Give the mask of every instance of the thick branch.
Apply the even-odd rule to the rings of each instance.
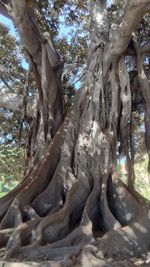
[[[38,25],[37,26],[36,18],[34,12],[31,8],[28,7],[27,2],[28,1],[17,1],[12,0],[11,2],[13,7],[11,12],[14,19],[15,23],[22,38],[25,46],[29,53],[32,57],[34,62],[37,66],[39,74],[41,74],[41,44],[43,43],[47,44],[46,43],[47,36],[44,36],[41,31]],[[58,56],[54,48],[52,40],[50,36],[48,36],[49,42],[49,46],[51,50],[51,56],[53,61],[59,61]],[[55,60],[54,57],[54,53],[55,55]]]
[[[37,23],[36,16],[33,8],[29,5],[29,1],[21,0],[23,1],[15,0],[11,0],[11,14],[13,18],[21,37],[23,41],[28,54],[34,75],[38,92],[39,99],[39,103],[38,110],[40,110],[41,116],[43,122],[43,126],[40,130],[41,135],[45,136],[55,134],[58,129],[63,121],[64,107],[62,90],[61,81],[61,72],[58,74],[58,70],[54,70],[54,66],[56,66],[60,59],[59,56],[55,50],[52,40],[50,36],[45,36],[42,32]]]
[[[140,52],[143,54],[150,54],[150,41],[148,42],[140,48]]]
[[[23,99],[22,97],[17,95],[17,94],[12,93],[7,90],[0,90],[0,107],[6,109],[7,109],[15,113],[15,114],[19,114],[19,115],[23,116]],[[34,98],[31,99],[30,98],[27,104],[27,114],[26,114],[28,118],[33,118],[34,114],[34,113],[36,110],[36,99]]]
[[[0,1],[0,14],[6,17],[7,17],[7,18],[12,20],[12,18],[8,12],[8,11],[5,5]]]
[[[104,55],[104,65],[106,66],[104,69],[104,75],[106,75],[111,63],[114,59],[122,54],[125,50],[126,49],[131,38],[132,33],[136,30],[143,16],[147,9],[149,2],[149,0],[128,0],[125,7],[124,13],[121,24],[117,27],[112,27],[111,31],[110,32],[110,41]]]

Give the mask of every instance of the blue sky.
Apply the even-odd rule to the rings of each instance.
[[[10,33],[18,40],[20,39],[19,35],[14,26],[12,21],[9,19],[1,15],[0,16],[0,23],[2,23],[6,25],[10,30]],[[26,69],[28,69],[28,65],[24,58],[20,55],[21,56],[22,66]]]
[[[17,31],[14,26],[13,22],[9,19],[1,15],[0,16],[0,23],[2,23],[6,25],[10,30],[10,33],[18,40],[20,39],[19,35]],[[69,33],[72,28],[73,27],[68,27],[67,29],[67,27],[63,25],[63,20],[62,18],[62,23],[60,27],[60,36],[64,36],[69,39]],[[28,65],[25,60],[25,59],[22,58],[22,64],[25,69],[28,69]]]
[[[2,23],[6,25],[10,30],[10,33],[18,40],[20,39],[19,35],[17,31],[14,26],[13,22],[9,19],[1,15],[0,16],[0,23]],[[61,37],[64,36],[69,39],[70,39],[70,35],[69,34],[70,30],[73,30],[74,27],[68,27],[64,26],[64,21],[65,20],[61,19],[60,29],[60,33],[59,33]],[[29,67],[28,63],[26,61],[22,56],[20,53],[20,55],[23,68],[28,69]],[[80,86],[80,82],[77,82],[75,85],[75,86],[77,90]]]
[[[0,16],[0,22],[3,23],[8,27],[9,27],[11,34],[14,35],[18,40],[19,38],[19,36],[16,30],[15,29],[14,25],[13,25],[12,21],[5,17],[1,15]]]

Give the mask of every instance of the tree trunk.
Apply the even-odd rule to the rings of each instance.
[[[60,126],[63,121],[64,117],[64,105],[62,88],[61,81],[61,77],[63,70],[63,63],[60,58],[54,47],[52,40],[49,34],[43,35],[37,23],[34,10],[30,6],[27,1],[18,1],[12,0],[10,5],[9,12],[17,28],[24,43],[31,67],[34,74],[35,79],[37,88],[37,107],[34,113],[34,117],[30,129],[28,149],[28,159],[30,167],[38,162],[41,158]]]
[[[129,152],[129,142],[131,107],[131,93],[129,77],[124,60],[123,53],[126,49],[131,38],[131,34],[137,27],[140,20],[149,1],[138,1],[137,5],[131,1],[125,11],[124,20],[117,30],[109,28],[105,1],[91,1],[91,43],[89,47],[86,76],[81,88],[76,94],[73,111],[63,122],[63,112],[62,99],[60,95],[60,88],[57,82],[61,80],[54,72],[49,54],[49,41],[45,44],[37,43],[37,36],[32,37],[36,42],[31,44],[27,37],[26,32],[33,36],[35,34],[27,21],[31,19],[28,12],[22,13],[22,6],[24,1],[12,1],[12,7],[13,17],[30,55],[37,83],[39,98],[38,123],[34,137],[36,147],[32,169],[15,189],[0,200],[0,212],[1,220],[0,243],[1,247],[6,247],[6,257],[25,258],[29,260],[49,259],[53,261],[59,261],[60,266],[98,266],[101,256],[137,256],[141,253],[147,253],[149,246],[149,240],[150,226],[147,210],[141,206],[139,197],[131,195],[131,188],[126,186],[115,176],[117,147],[118,138],[121,138],[123,150],[127,159],[129,170],[129,180],[132,181],[132,167]],[[139,15],[130,26],[133,16]],[[130,19],[128,31],[126,23]],[[44,157],[40,157],[48,147]]]

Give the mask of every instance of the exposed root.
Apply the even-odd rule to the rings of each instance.
[[[15,250],[11,256],[12,256],[12,258],[16,257],[20,259],[27,259],[31,261],[32,260],[46,260],[57,261],[64,260],[64,258],[72,258],[79,254],[82,248],[82,246],[66,247],[56,248],[52,248],[48,245],[46,246],[30,245],[32,246],[20,247],[16,250]]]
[[[93,189],[91,193],[88,197],[82,214],[81,221],[80,225],[76,228],[66,237],[61,240],[56,242],[51,245],[51,247],[70,246],[76,245],[82,243],[80,244],[86,243],[84,244],[91,242],[93,239],[93,230],[95,233],[95,231],[100,229],[100,224],[98,229],[98,223],[100,222],[98,214],[99,206],[99,193],[100,193],[98,184],[99,180],[100,179],[95,179],[95,183]],[[96,221],[97,219],[97,223]]]
[[[105,179],[103,181],[101,194],[100,199],[100,206],[102,215],[103,225],[105,231],[109,231],[113,229],[116,229],[121,227],[121,225],[114,216],[109,207],[107,197],[107,180],[105,176]]]
[[[7,249],[5,257],[8,259],[12,257],[17,250],[22,246],[24,246],[28,244],[32,243],[33,237],[35,233],[35,228],[39,222],[39,220],[30,220],[29,222],[20,224],[16,229],[15,228],[13,232],[11,235],[7,244]]]
[[[23,209],[23,220],[24,222],[30,220],[34,220],[32,219],[36,220],[40,220],[40,217],[36,212],[31,206],[27,205],[28,206],[23,207],[22,211]]]
[[[20,208],[20,204],[17,199],[15,199],[9,208],[0,225],[0,229],[16,227],[20,224],[22,223],[22,216]]]
[[[40,218],[30,206],[25,206],[22,214],[20,210],[19,217],[21,219],[19,223],[20,224],[14,224],[14,228],[12,233],[9,238],[9,241],[7,238],[7,249],[5,257],[9,259],[20,246],[26,245],[31,243],[34,237],[34,230],[37,225],[40,221]],[[14,215],[15,221],[16,221],[17,216]],[[23,219],[28,222],[23,223]],[[12,209],[12,206],[9,208]],[[4,218],[7,219],[7,217]]]
[[[99,241],[99,253],[96,255],[98,256],[99,254],[100,258],[103,256],[112,257],[128,257],[139,256],[143,255],[148,252],[150,244],[149,236],[150,234],[150,221],[147,215],[146,215],[141,218],[137,219],[136,221],[129,225],[125,227],[115,230],[109,232],[100,240]]]
[[[80,181],[77,181],[72,187],[69,192],[68,192],[66,201],[64,207],[59,211],[55,213],[49,215],[42,219],[41,223],[38,226],[36,232],[36,242],[41,243],[42,239],[47,242],[54,242],[60,239],[65,237],[69,232],[69,227],[70,229],[71,224],[77,223],[81,217],[82,211],[89,193],[88,188],[86,188],[84,184]],[[77,213],[75,218],[72,217],[72,215],[75,211],[75,209]],[[75,221],[76,218],[76,222]]]
[[[68,235],[64,238],[56,242],[55,242],[51,245],[49,245],[53,248],[63,247],[67,247],[82,244],[87,244],[93,240],[92,229],[92,224],[90,223],[86,224],[88,225],[81,226],[81,225],[76,228]]]
[[[144,212],[144,211],[143,207],[139,204],[128,190],[127,186],[120,180],[117,178],[113,177],[108,179],[108,202],[111,210],[114,215],[117,219],[123,226],[127,225],[140,216],[143,216]]]
[[[66,135],[65,142],[63,146],[61,154],[60,161],[56,169],[52,178],[52,180],[49,180],[49,183],[45,190],[44,190],[34,198],[32,205],[37,212],[40,216],[44,216],[46,215],[56,207],[56,206],[61,208],[65,197],[65,191],[69,190],[76,179],[75,178],[71,180],[70,181],[69,176],[68,174],[70,170],[72,174],[71,163],[72,165],[72,157],[74,138],[70,129],[71,128],[72,129],[73,124],[72,119],[74,118],[71,118],[69,122],[68,128],[69,127],[70,127]],[[50,168],[51,170],[51,161],[49,161]],[[70,183],[70,185],[69,186],[66,184]]]
[[[47,188],[40,194],[38,196],[33,202],[32,205],[33,207],[37,212],[40,216],[44,216],[50,213],[57,206],[57,210],[63,207],[63,187],[62,182],[59,175],[59,167],[58,167],[51,182],[49,184]]]
[[[138,192],[135,190],[133,192],[132,190],[132,195],[134,198],[135,199],[136,199],[139,204],[144,208],[147,210],[150,209],[150,200],[147,199]]]
[[[0,248],[6,246],[11,234],[13,233],[14,229],[13,228],[11,229],[12,228],[8,229],[2,230],[0,232]]]
[[[0,219],[3,219],[8,210],[10,206],[13,201],[13,198],[11,198],[5,202],[3,203],[5,204],[0,204]]]
[[[24,209],[23,208],[31,203],[33,198],[41,192],[45,187],[48,183],[51,178],[58,163],[59,157],[60,157],[61,147],[63,143],[66,134],[66,130],[68,123],[68,118],[66,118],[53,140],[52,144],[49,145],[46,155],[42,161],[38,168],[36,168],[36,173],[34,169],[33,171],[36,176],[33,181],[30,176],[31,175],[32,177],[33,172],[28,176],[27,174],[27,179],[18,186],[12,193],[8,194],[11,198],[7,197],[7,196],[3,199],[2,200],[2,208],[1,215],[4,215],[5,211],[6,213],[2,220],[0,227],[1,229],[15,227],[22,223],[22,219],[21,208]],[[17,194],[14,200],[13,201],[13,196],[14,196]],[[49,165],[49,160],[51,163],[50,167]],[[8,198],[8,201],[4,201]],[[12,199],[11,197],[12,194]]]

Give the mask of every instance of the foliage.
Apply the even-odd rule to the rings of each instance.
[[[143,155],[145,156],[141,156],[141,160],[138,161],[135,165],[135,173],[136,177],[135,184],[135,189],[141,193],[145,198],[150,199],[150,189],[149,191],[150,185],[150,178],[148,173],[147,172],[148,160],[147,155]]]
[[[25,149],[20,147],[20,148],[15,146],[9,145],[1,145],[0,148],[0,171],[1,169],[0,176],[0,195],[2,195],[9,191],[16,186],[16,185],[20,180],[21,176],[22,178],[24,173],[25,167]]]
[[[135,164],[135,184],[134,182],[135,190],[137,191],[146,198],[150,200],[150,189],[149,191],[150,185],[150,178],[148,172],[147,174],[148,159],[147,155],[141,155],[140,159],[139,157]],[[123,182],[127,183],[127,172],[126,172],[124,160],[122,159],[118,164],[117,169],[119,177]]]
[[[9,93],[14,93],[23,97],[24,99],[25,93],[25,83],[27,70],[22,66],[25,61],[25,56],[23,47],[21,42],[11,35],[9,28],[4,25],[0,23],[0,63],[1,61],[0,68],[0,90],[6,89],[4,90]],[[18,116],[10,111],[0,108],[0,122],[1,126],[0,133],[0,144],[4,144],[19,143],[19,133],[22,121],[22,117]],[[34,82],[30,81],[29,85],[30,89],[28,93],[34,91]],[[22,131],[22,136],[25,143],[26,137],[26,131]],[[25,124],[23,129],[27,129],[27,124]]]
[[[13,37],[10,33],[8,27],[7,27],[1,23],[0,24],[0,63],[1,61],[0,76],[1,82],[0,84],[2,89],[5,86],[13,92],[18,93],[22,93],[23,89],[23,83],[25,79],[25,71],[22,66],[21,61],[22,59],[23,61],[23,56],[21,50],[22,50],[22,46],[20,42]]]

